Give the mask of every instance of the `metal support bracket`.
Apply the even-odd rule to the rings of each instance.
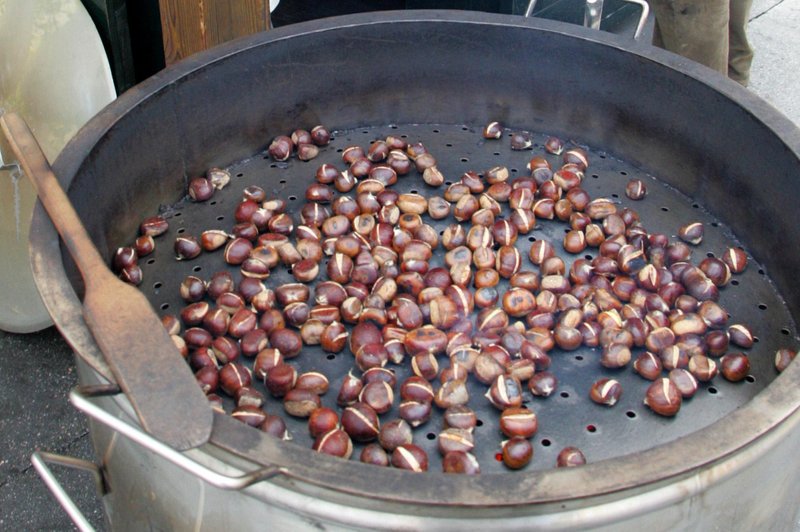
[[[585,4],[584,21],[584,26],[590,28],[599,30],[601,21],[604,4],[604,0],[586,0]]]
[[[93,475],[97,490],[101,497],[107,493],[102,470],[97,464],[73,457],[40,451],[34,453],[31,457],[32,464],[50,491],[78,529],[82,532],[95,530],[65,490],[47,465],[49,463],[86,471]]]
[[[634,39],[639,40],[642,35],[649,16],[650,10],[648,2],[645,0],[624,0],[627,2],[641,6],[642,11],[639,18],[636,29],[634,33]]]
[[[75,388],[70,393],[69,397],[71,402],[76,408],[90,417],[133,441],[184,470],[196,476],[207,483],[218,488],[228,490],[241,490],[255,483],[279,475],[288,475],[289,471],[285,467],[275,466],[261,468],[254,471],[237,476],[229,475],[215,471],[196,461],[186,454],[178,451],[163,443],[136,427],[111,414],[91,401],[87,393],[79,388]],[[95,391],[107,396],[112,390],[103,388]]]
[[[537,0],[529,0],[528,6],[527,6],[524,17],[526,18],[531,17],[534,9],[537,2]]]
[[[603,0],[586,0],[585,5],[584,26],[594,29],[599,29],[602,16],[603,4]],[[623,0],[625,1],[640,6],[642,10],[633,38],[637,41],[642,36],[649,14],[650,8],[646,0]],[[524,16],[526,18],[531,17],[538,0],[529,0]]]

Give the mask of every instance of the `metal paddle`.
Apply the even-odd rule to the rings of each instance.
[[[179,450],[194,448],[207,442],[212,428],[213,414],[203,393],[185,362],[144,295],[136,288],[118,279],[110,270],[90,238],[69,199],[59,183],[37,141],[23,119],[12,112],[0,116],[0,124],[19,163],[33,184],[41,201],[80,271],[85,285],[83,315],[119,386],[131,403],[144,429],[159,440]]]

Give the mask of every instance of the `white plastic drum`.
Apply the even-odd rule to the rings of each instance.
[[[116,97],[107,57],[96,28],[79,0],[0,0],[0,111],[18,112],[29,124],[50,161],[54,161],[64,145],[94,114]],[[0,329],[20,333],[33,332],[49,326],[52,322],[38,295],[30,271],[28,256],[28,232],[35,195],[30,184],[14,165],[13,156],[4,149],[0,161],[0,296]]]

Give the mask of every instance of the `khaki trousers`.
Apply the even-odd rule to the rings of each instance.
[[[746,35],[746,27],[749,16],[752,0],[649,0],[656,19],[653,44],[701,63],[724,74],[747,87],[753,54]]]

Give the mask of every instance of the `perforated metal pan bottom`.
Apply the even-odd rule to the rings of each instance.
[[[731,314],[730,322],[747,324],[759,340],[747,353],[753,370],[743,382],[731,383],[720,376],[701,386],[694,398],[686,400],[675,419],[654,415],[642,402],[648,382],[633,372],[631,365],[619,370],[607,370],[599,364],[600,349],[584,347],[572,352],[552,351],[552,370],[559,380],[558,390],[548,398],[533,398],[526,389],[524,403],[538,415],[539,429],[534,438],[534,457],[526,470],[540,470],[554,467],[558,452],[567,445],[581,448],[590,463],[642,451],[698,431],[734,411],[763,389],[777,374],[773,366],[773,353],[797,335],[793,319],[764,271],[751,258],[747,270],[721,290],[720,304]],[[253,184],[263,187],[271,195],[287,199],[290,213],[300,212],[306,187],[313,182],[316,168],[325,162],[344,169],[340,154],[344,147],[355,144],[367,147],[371,141],[391,134],[404,136],[411,142],[422,142],[435,157],[448,182],[457,181],[465,170],[483,171],[498,164],[509,167],[512,178],[528,174],[526,164],[533,154],[544,154],[556,168],[561,164],[559,157],[545,153],[542,147],[546,134],[533,134],[533,151],[511,151],[508,138],[487,141],[481,137],[482,125],[405,124],[368,127],[334,132],[334,139],[309,163],[293,158],[285,163],[275,163],[264,152],[230,166],[233,182],[208,202],[195,204],[185,200],[159,209],[170,221],[170,231],[158,239],[156,252],[141,263],[145,278],[141,287],[160,314],[178,313],[184,304],[177,293],[181,280],[190,273],[207,279],[215,272],[227,268],[239,280],[238,269],[224,264],[221,251],[206,253],[191,261],[175,261],[171,242],[181,232],[197,236],[205,229],[232,229],[234,209],[245,186]],[[692,220],[705,224],[705,239],[693,251],[693,263],[740,243],[730,231],[699,204],[656,179],[592,146],[587,147],[591,161],[582,186],[593,198],[606,196],[623,206],[637,210],[647,231],[664,233],[674,238],[680,226]],[[484,473],[508,471],[498,459],[502,437],[498,427],[499,412],[483,396],[487,387],[469,378],[470,404],[480,420],[475,432],[475,454]],[[354,366],[354,359],[347,349],[337,355],[327,354],[317,347],[305,347],[301,355],[290,361],[300,372],[319,370],[329,376],[331,389],[322,399],[323,404],[336,409],[335,396],[343,378]],[[537,270],[527,259],[530,242],[543,237],[551,241],[568,266],[577,257],[564,252],[560,243],[567,225],[561,221],[539,221],[534,231],[517,242],[525,259],[524,269]],[[435,408],[431,420],[414,431],[414,442],[427,451],[431,470],[441,470],[436,438],[442,427],[441,412]],[[587,395],[593,381],[604,376],[618,379],[624,388],[620,401],[612,408],[595,405]],[[312,447],[305,420],[285,415],[281,402],[270,397],[261,383],[254,384],[268,396],[266,411],[283,415],[294,441],[285,444]],[[415,171],[399,180],[394,188],[400,192],[416,191],[428,196],[445,192],[427,186]],[[623,191],[630,178],[644,179],[649,191],[644,201],[630,201]],[[283,267],[274,270],[266,283],[270,288],[294,280]],[[411,374],[409,365],[393,366],[399,383]],[[426,222],[441,230],[455,221],[451,218],[437,222],[425,217]],[[381,416],[382,423],[397,416],[398,397],[392,410]],[[356,445],[352,459],[357,460],[362,446]],[[597,252],[589,247],[583,255],[590,257]],[[438,254],[431,265],[442,264]]]

